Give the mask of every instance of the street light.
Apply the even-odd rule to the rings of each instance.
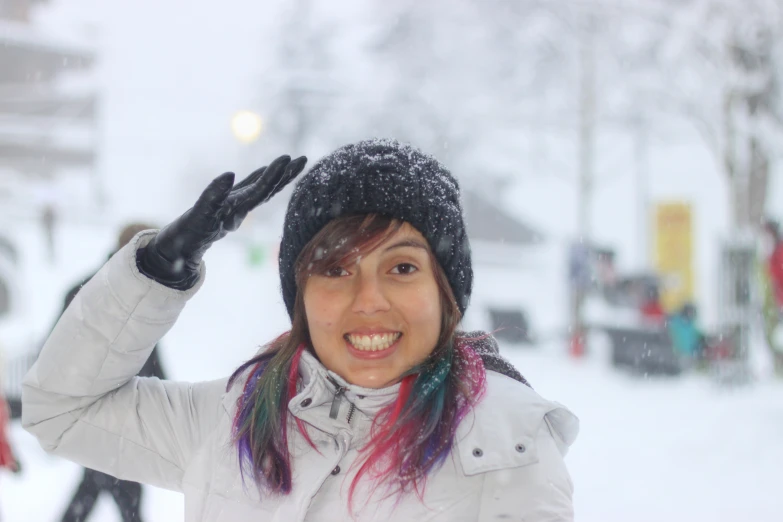
[[[248,144],[256,140],[260,135],[263,126],[261,117],[257,114],[251,111],[246,111],[242,110],[234,114],[231,120],[231,129],[236,139],[241,143]]]
[[[233,114],[230,124],[232,133],[240,145],[237,149],[238,171],[244,172],[249,169],[249,155],[253,154],[252,147],[243,147],[256,141],[263,130],[263,123],[261,117],[257,113],[246,110],[242,110]],[[248,261],[251,266],[259,266],[264,264],[267,256],[265,243],[259,239],[258,223],[251,214],[250,218],[245,220],[240,230],[242,234],[236,237],[244,237],[248,252]]]

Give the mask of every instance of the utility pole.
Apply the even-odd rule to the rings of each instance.
[[[580,112],[579,135],[579,195],[578,203],[579,233],[582,241],[588,244],[591,233],[591,206],[593,186],[595,112],[595,55],[593,37],[592,17],[588,15],[580,45],[580,96],[579,104]]]
[[[582,267],[577,270],[578,276],[572,279],[572,308],[570,354],[575,357],[581,357],[587,349],[586,342],[587,329],[584,318],[584,302],[591,283],[591,218],[595,149],[595,45],[594,41],[595,23],[593,14],[589,12],[585,14],[580,32],[579,53],[580,78],[579,101],[580,120],[579,125],[579,157],[578,222],[579,242],[572,251],[581,259],[571,260]]]
[[[640,112],[634,118],[633,124],[635,128],[634,145],[634,154],[636,177],[637,215],[637,251],[639,267],[644,270],[649,269],[650,257],[650,211],[648,187],[649,177],[648,146],[649,132],[645,118]]]

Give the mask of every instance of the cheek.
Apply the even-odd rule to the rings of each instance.
[[[437,288],[430,288],[426,287],[417,290],[412,296],[405,300],[408,319],[411,324],[414,324],[422,328],[430,327],[440,329],[441,310],[439,294]]]
[[[308,324],[311,331],[311,335],[317,336],[322,331],[332,329],[337,322],[339,315],[339,308],[336,301],[333,296],[316,288],[305,290],[304,299],[304,306]]]

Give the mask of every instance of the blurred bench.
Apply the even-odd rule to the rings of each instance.
[[[611,326],[603,328],[609,336],[611,342],[612,354],[611,358],[613,366],[629,370],[634,373],[648,375],[679,375],[682,371],[682,365],[674,350],[668,333],[665,329],[645,328],[617,327]]]

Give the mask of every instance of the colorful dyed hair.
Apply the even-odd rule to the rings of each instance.
[[[485,370],[481,359],[469,346],[469,340],[456,334],[460,313],[444,272],[430,252],[441,300],[442,316],[440,336],[434,349],[427,359],[401,376],[401,387],[396,401],[380,411],[374,420],[369,442],[360,450],[359,469],[348,491],[351,506],[357,486],[364,477],[371,479],[373,491],[383,484],[388,494],[413,492],[422,497],[428,474],[441,464],[451,451],[457,427],[471,407],[479,401],[485,389]],[[265,350],[235,371],[228,383],[230,389],[242,375],[247,374],[243,392],[238,399],[233,433],[243,478],[250,476],[261,491],[274,494],[289,494],[292,487],[291,457],[288,450],[289,401],[297,394],[299,361],[304,350],[312,350],[304,311],[303,292],[297,292],[292,329],[266,345]],[[341,217],[333,220],[304,248],[297,262],[297,288],[304,288],[308,277],[351,262],[375,249],[403,226],[401,221],[375,215]],[[299,433],[315,448],[302,421],[295,418]]]

